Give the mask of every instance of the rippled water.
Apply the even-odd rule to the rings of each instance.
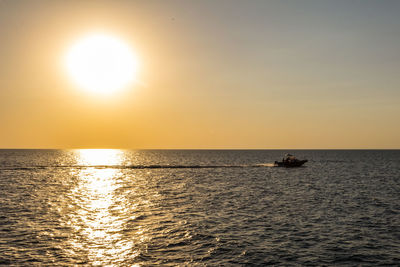
[[[400,261],[400,151],[293,151],[298,157],[310,159],[304,168],[273,168],[271,162],[279,160],[286,151],[142,151],[104,150],[0,150],[0,264],[31,265],[131,265],[146,266],[158,264],[167,265],[261,265],[266,264],[299,265],[397,265]]]

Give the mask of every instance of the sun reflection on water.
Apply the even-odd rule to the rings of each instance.
[[[88,166],[111,165],[115,165],[122,164],[123,162],[123,154],[124,154],[122,150],[114,149],[80,149],[82,150],[77,150],[77,160],[79,164]]]
[[[123,158],[123,152],[119,150],[79,150],[77,154],[77,161],[81,165],[93,167],[81,168],[76,169],[73,174],[76,179],[75,187],[70,191],[70,197],[75,205],[75,209],[69,216],[68,224],[74,231],[74,238],[71,240],[70,245],[74,251],[86,251],[87,257],[89,262],[94,265],[106,265],[119,263],[136,257],[138,253],[135,249],[134,241],[122,238],[122,234],[125,229],[126,224],[131,218],[135,209],[135,204],[130,202],[119,192],[123,186],[123,174],[120,169],[112,168],[100,168],[92,166],[98,166],[121,165]]]

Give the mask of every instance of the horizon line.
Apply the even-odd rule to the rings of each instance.
[[[0,148],[0,150],[85,150],[94,149],[103,150],[101,149],[108,150],[400,150],[400,148],[103,148],[99,147],[97,148]]]

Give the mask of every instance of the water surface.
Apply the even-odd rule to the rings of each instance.
[[[265,264],[284,265],[397,265],[400,259],[400,151],[329,151],[229,150],[205,151],[176,150],[164,151],[92,150],[0,150],[0,264],[31,265],[129,265],[148,266],[157,264],[168,265],[261,265]],[[304,168],[275,168],[271,163],[282,158],[287,151],[309,160]]]

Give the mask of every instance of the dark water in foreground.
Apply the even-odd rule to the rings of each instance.
[[[192,151],[56,150],[0,150],[0,264],[31,265],[131,265],[146,266],[158,264],[167,265],[265,265],[397,265],[400,261],[400,151],[293,151],[298,157],[310,159],[305,167],[292,169],[271,167],[270,163],[280,159],[286,151]]]

